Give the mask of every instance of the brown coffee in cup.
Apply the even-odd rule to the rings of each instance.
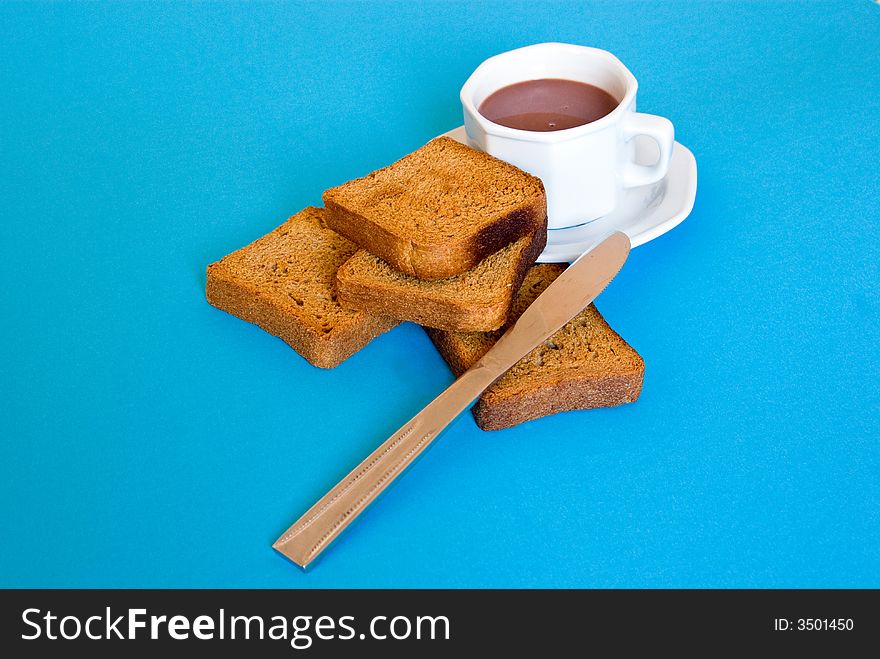
[[[494,123],[520,130],[543,132],[562,130],[590,123],[607,115],[617,107],[618,100],[601,88],[582,82],[563,79],[537,79],[512,84],[495,91],[479,105],[478,112]]]

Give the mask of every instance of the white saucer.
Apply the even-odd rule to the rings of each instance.
[[[618,207],[610,214],[575,227],[549,230],[547,245],[537,262],[571,262],[591,247],[610,231],[617,230],[625,232],[630,238],[632,247],[637,247],[664,234],[682,222],[692,210],[696,194],[697,170],[695,158],[688,148],[675,142],[667,176],[657,183],[647,186],[631,188],[626,191]],[[650,163],[655,159],[656,147],[650,142],[636,144],[636,162]],[[467,143],[465,130],[462,126],[444,134],[463,143]]]

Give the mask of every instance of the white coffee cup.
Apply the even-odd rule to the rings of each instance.
[[[502,53],[483,62],[464,84],[460,96],[464,111],[464,123],[470,145],[508,162],[540,178],[545,186],[548,205],[549,228],[556,229],[579,225],[607,214],[616,207],[624,189],[656,183],[666,175],[674,143],[674,127],[667,118],[636,112],[637,81],[630,71],[611,53],[595,48],[559,43],[542,43]],[[620,103],[610,114],[590,123],[558,131],[537,132],[511,128],[493,122],[478,113],[479,105],[496,90],[519,82],[549,78],[566,79],[596,85],[610,94]],[[653,165],[636,164],[632,139],[640,136],[652,139],[659,148],[659,157]]]

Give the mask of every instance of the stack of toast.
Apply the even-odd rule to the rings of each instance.
[[[324,192],[324,209],[307,208],[264,237],[208,266],[207,299],[215,306],[259,326],[281,338],[315,366],[332,368],[402,321],[421,324],[457,376],[479,359],[545,287],[564,269],[565,265],[533,265],[545,246],[547,235],[546,197],[540,180],[509,164],[442,136],[388,167]],[[485,392],[473,410],[478,424],[485,429],[498,429],[564,410],[606,407],[633,401],[640,395],[644,366],[641,357],[608,326],[592,305],[541,346],[528,355]]]

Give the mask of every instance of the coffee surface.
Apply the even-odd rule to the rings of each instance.
[[[515,129],[544,132],[567,129],[593,122],[607,115],[617,107],[618,101],[603,89],[586,83],[563,79],[539,79],[516,83],[499,89],[486,98],[479,106],[478,112],[491,121]]]

